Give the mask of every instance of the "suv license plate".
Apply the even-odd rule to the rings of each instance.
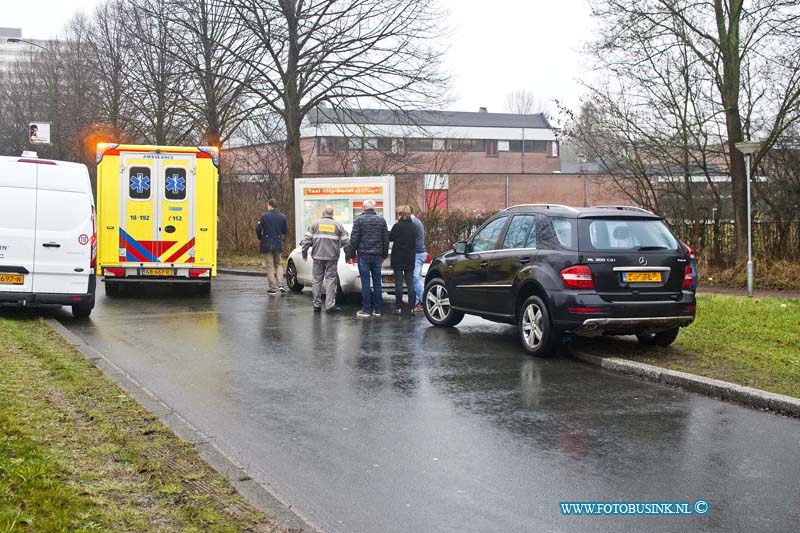
[[[145,268],[140,270],[140,275],[149,276],[173,276],[173,269]]]
[[[0,273],[0,284],[5,284],[20,285],[24,284],[24,275],[16,274],[12,274]]]
[[[383,276],[382,283],[385,284],[394,284],[395,280],[395,277],[390,275],[388,276]]]
[[[662,282],[661,272],[624,272],[623,275],[623,282],[631,283],[638,282]]]

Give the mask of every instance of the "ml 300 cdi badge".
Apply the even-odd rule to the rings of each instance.
[[[667,346],[675,340],[681,328],[693,322],[696,310],[693,270],[689,261],[689,253],[659,216],[639,208],[624,206],[606,206],[582,208],[543,204],[513,206],[492,217],[468,241],[456,243],[452,250],[436,258],[428,271],[423,299],[425,316],[435,326],[456,326],[467,313],[494,321],[516,324],[522,346],[530,355],[547,356],[554,352],[559,343],[573,335],[636,335],[641,343]]]

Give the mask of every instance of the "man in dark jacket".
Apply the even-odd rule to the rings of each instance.
[[[418,230],[411,218],[412,212],[410,206],[401,206],[398,210],[399,218],[391,230],[389,238],[393,243],[391,254],[391,265],[394,271],[395,285],[395,297],[397,304],[397,314],[403,314],[403,279],[405,281],[408,292],[408,299],[407,314],[413,314],[416,302],[414,276],[417,236]]]
[[[283,249],[283,238],[288,232],[287,217],[277,209],[277,203],[276,199],[269,199],[267,210],[260,218],[256,228],[256,234],[260,242],[260,250],[265,256],[269,294],[277,294],[279,289],[281,293],[287,292],[285,286],[279,279],[278,273],[282,272],[281,265],[281,260]]]
[[[381,265],[384,258],[388,257],[389,243],[389,233],[385,219],[375,213],[375,201],[367,200],[363,202],[364,212],[355,220],[350,239],[350,249],[358,255],[358,265],[362,288],[362,309],[356,313],[358,317],[381,316],[383,307],[381,277]],[[370,287],[370,277],[372,281],[372,287]]]

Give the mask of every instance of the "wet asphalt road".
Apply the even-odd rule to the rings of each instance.
[[[435,329],[423,318],[356,319],[354,306],[340,316],[313,315],[309,293],[268,296],[261,278],[219,276],[211,297],[143,296],[107,299],[101,295],[91,321],[73,321],[66,312],[57,314],[62,323],[116,363],[207,435],[260,481],[266,482],[326,531],[459,531],[664,530],[797,531],[800,515],[800,421],[744,408],[658,385],[606,373],[565,358],[539,361],[522,354],[512,328],[468,317],[457,329]],[[560,501],[693,501],[703,498],[711,504],[707,515],[686,517],[563,517],[559,509]]]

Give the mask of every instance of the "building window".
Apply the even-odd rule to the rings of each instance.
[[[499,140],[498,142],[497,140],[498,150],[500,152],[504,152],[510,151],[509,143],[511,143],[507,140]]]
[[[386,137],[378,137],[376,142],[377,150],[384,152],[388,152],[393,151],[393,139]]]
[[[329,138],[325,137],[318,137],[317,140],[317,150],[319,155],[332,155],[332,148],[329,143]]]
[[[524,143],[524,153],[546,153],[546,141],[529,140],[525,140]]]
[[[477,139],[463,139],[462,142],[463,150],[471,152],[483,152],[485,149],[484,141]]]
[[[406,151],[406,144],[405,140],[401,138],[392,139],[391,146],[391,150],[393,154],[400,155],[405,155]]]
[[[547,151],[548,157],[552,158],[556,158],[559,157],[559,149],[558,142],[556,141],[548,141],[549,146],[548,147]]]
[[[498,157],[498,140],[485,140],[484,143],[485,149],[485,153],[487,157]]]
[[[443,151],[445,148],[445,140],[443,139],[432,139],[432,149],[435,151]]]
[[[317,148],[319,155],[323,156],[332,155],[339,151],[346,151],[348,146],[348,139],[341,137],[319,137],[317,140]]]

